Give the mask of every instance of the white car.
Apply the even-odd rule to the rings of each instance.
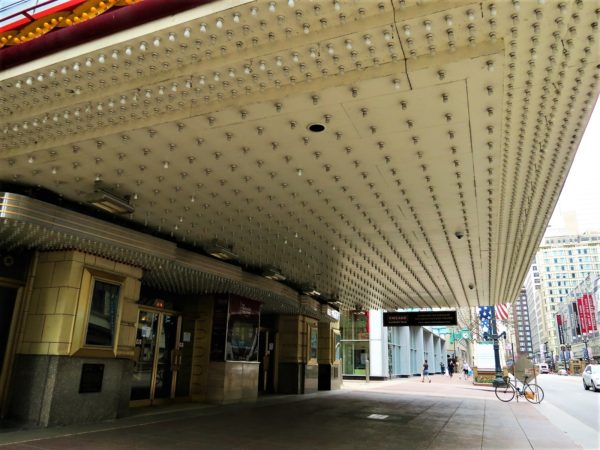
[[[587,390],[591,388],[596,391],[600,390],[600,364],[589,364],[585,369],[582,376],[583,384],[584,389]]]

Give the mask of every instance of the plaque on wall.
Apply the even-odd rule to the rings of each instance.
[[[103,379],[104,364],[94,364],[86,363],[82,365],[82,369],[79,389],[79,393],[88,393],[101,392]]]

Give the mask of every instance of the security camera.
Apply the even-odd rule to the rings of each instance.
[[[472,289],[470,290],[474,289],[474,284],[471,283],[468,285],[469,289]]]
[[[455,234],[456,238],[461,239],[464,237],[464,233],[461,231],[456,231]]]

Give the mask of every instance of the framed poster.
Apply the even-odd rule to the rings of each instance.
[[[309,335],[308,356],[308,361],[315,360],[312,362],[316,362],[318,354],[318,328],[315,326],[309,326],[309,330],[308,337]]]
[[[339,330],[334,330],[332,331],[333,335],[332,343],[333,347],[332,352],[333,362],[340,362],[342,358],[342,354],[341,335]]]

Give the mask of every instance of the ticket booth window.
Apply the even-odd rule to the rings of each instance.
[[[120,285],[107,282],[95,279],[91,301],[86,334],[85,344],[95,346],[107,346],[112,347],[114,343],[116,331],[120,290]]]

